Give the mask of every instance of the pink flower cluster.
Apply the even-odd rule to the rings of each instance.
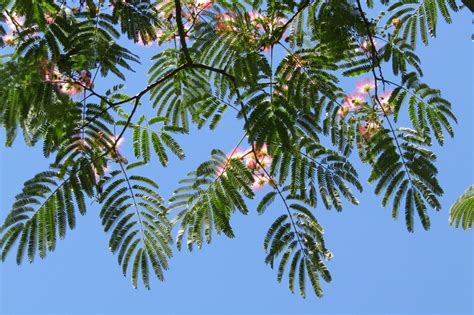
[[[344,99],[343,103],[340,107],[337,114],[341,117],[345,117],[349,112],[356,112],[369,103],[367,96],[372,102],[376,102],[371,95],[371,91],[375,89],[375,84],[374,80],[368,79],[357,82],[356,87],[356,91],[351,94],[347,95]],[[385,114],[389,114],[393,113],[393,106],[389,102],[390,97],[392,93],[391,91],[386,91],[381,94],[378,97],[382,106],[382,109],[378,104],[373,107],[385,113]]]
[[[380,106],[376,106],[376,108],[383,112],[384,114],[388,115],[394,113],[394,111],[395,109],[393,104],[389,102],[389,100],[392,95],[392,91],[386,91],[379,96],[380,103],[381,105],[381,109]]]
[[[362,124],[359,125],[358,130],[361,135],[367,140],[373,137],[378,132],[381,127],[381,123],[378,121],[376,112],[380,112],[384,115],[388,115],[394,113],[394,106],[389,102],[392,92],[390,91],[386,91],[379,95],[371,95],[371,93],[376,87],[374,80],[366,79],[368,80],[363,80],[356,83],[356,89],[353,93],[346,96],[338,111],[338,115],[343,119],[349,112],[360,113],[364,114],[357,120],[362,120]],[[370,102],[372,106],[368,106]]]
[[[232,12],[225,12],[221,14],[216,14],[216,17],[217,21],[215,25],[215,29],[219,32],[227,32],[236,31],[237,27],[235,26],[236,22],[236,18],[234,13]]]
[[[367,140],[368,140],[374,136],[379,130],[381,126],[378,122],[373,121],[369,121],[362,125],[359,125],[358,130],[359,128],[359,133]]]
[[[205,0],[195,0],[194,3],[194,8],[200,11],[208,10],[212,7],[213,3],[213,1]]]
[[[79,74],[79,78],[75,81],[65,76],[58,71],[56,67],[45,67],[44,74],[44,81],[48,83],[52,84],[59,93],[68,95],[73,96],[83,92],[83,87],[91,88],[93,84],[90,71],[86,70],[82,70]]]
[[[22,27],[25,21],[25,19],[23,16],[19,16],[14,14],[10,15],[4,15],[6,22],[5,22],[8,30],[7,34],[3,35],[2,39],[6,45],[10,46],[14,46],[16,42],[17,39],[15,35],[16,34],[18,30],[17,29]]]
[[[253,11],[248,13],[250,18],[251,24],[255,26],[259,31],[263,31],[266,28],[271,30],[275,30],[277,28],[282,27],[286,24],[287,20],[286,18],[279,16],[274,16],[273,18],[268,16],[262,15],[262,14],[258,12]]]
[[[212,6],[214,1],[204,0],[191,0],[193,1],[182,2],[183,6],[181,14],[184,20],[184,26],[186,34],[195,22],[200,18],[200,14],[204,11],[209,10]],[[175,16],[174,1],[172,0],[164,0],[155,5],[155,9],[160,17],[168,20]],[[172,40],[179,36],[172,31],[156,28],[155,31],[155,36],[157,40],[157,44],[159,45],[164,42]],[[153,38],[142,38],[141,34],[136,34],[135,39],[136,44],[147,47],[151,47],[153,44]],[[123,0],[122,0],[122,3],[127,3]]]
[[[266,16],[260,13],[261,12],[252,11],[248,13],[250,21],[251,27],[252,25],[256,33],[252,35],[257,39],[263,32],[272,32],[278,28],[282,27],[286,24],[287,20],[283,17],[279,16],[272,17]],[[225,12],[220,14],[216,14],[217,21],[215,25],[215,29],[219,32],[234,32],[240,30],[237,26],[237,18],[235,12]],[[268,44],[268,45],[262,48],[262,52],[268,52],[271,50],[272,44]]]
[[[221,166],[218,167],[217,172],[217,176],[225,176],[226,168],[228,166],[229,160],[233,159],[237,159],[242,161],[246,166],[253,174],[254,181],[251,187],[254,191],[258,190],[264,187],[266,184],[275,185],[275,181],[267,175],[266,169],[271,165],[272,159],[268,152],[267,146],[264,144],[261,148],[252,150],[252,149],[243,150],[237,147],[234,151],[227,155],[226,159]]]
[[[25,21],[25,17],[17,15],[13,13],[9,15],[4,15],[6,22],[5,22],[8,30],[7,34],[3,35],[2,38],[5,44],[9,46],[13,46],[17,43],[18,39],[18,32],[28,31],[26,33],[29,38],[33,38],[38,36],[38,25],[34,24],[27,27],[24,25]],[[47,25],[54,23],[54,17],[48,13],[44,13],[45,21]]]

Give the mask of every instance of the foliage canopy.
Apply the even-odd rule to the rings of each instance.
[[[417,215],[424,229],[430,229],[429,209],[440,210],[439,198],[444,192],[437,179],[436,156],[431,150],[433,145],[443,145],[447,136],[452,137],[456,118],[441,91],[424,83],[421,61],[416,52],[417,45],[428,45],[440,22],[452,23],[453,15],[464,5],[471,7],[471,1],[439,0],[381,0],[384,11],[374,12],[374,0],[241,1],[225,0],[174,0],[60,1],[0,0],[0,45],[4,48],[0,65],[0,121],[6,133],[6,146],[13,146],[19,132],[29,146],[42,145],[44,156],[51,159],[51,166],[25,183],[0,229],[0,254],[3,261],[15,250],[18,265],[26,258],[31,262],[55,249],[55,243],[75,227],[77,214],[85,215],[89,199],[101,204],[100,218],[105,231],[110,234],[109,249],[116,254],[125,276],[130,274],[134,288],[140,280],[149,289],[151,273],[163,281],[174,247],[200,248],[216,234],[235,237],[230,221],[234,212],[248,213],[247,200],[257,198],[259,187],[268,186],[270,191],[260,197],[257,212],[262,214],[271,206],[280,211],[264,236],[265,262],[277,270],[277,281],[287,280],[290,291],[306,296],[306,288],[310,286],[318,297],[323,295],[321,279],[328,282],[332,279],[325,262],[333,257],[324,242],[324,231],[312,210],[318,207],[342,211],[344,202],[359,204],[354,192],[364,190],[352,161],[358,158],[372,169],[368,181],[375,184],[375,194],[381,196],[383,206],[391,206],[393,218],[403,215],[408,231],[413,232]],[[210,158],[183,179],[168,201],[158,193],[158,184],[143,174],[146,163],[158,161],[165,168],[171,158],[185,159],[185,153],[174,135],[189,133],[190,126],[216,128],[225,113],[243,121],[243,136],[230,155],[214,148]],[[136,95],[125,94],[121,83],[101,93],[93,84],[98,76],[127,81],[127,73],[141,59],[125,47],[124,39],[143,46],[159,45],[149,72],[149,83]],[[347,93],[341,86],[341,77],[370,77],[357,85],[357,93]],[[133,157],[126,157],[119,148],[126,133],[133,139]],[[472,225],[466,216],[458,215],[455,224]],[[138,115],[139,108],[152,107],[154,115]],[[273,57],[278,49],[285,57]],[[249,149],[239,149],[245,140]],[[472,195],[462,197],[472,203]]]

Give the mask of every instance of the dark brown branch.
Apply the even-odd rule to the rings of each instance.
[[[462,2],[470,11],[474,13],[474,0],[462,0]]]
[[[291,24],[294,19],[311,4],[311,1],[309,0],[304,2],[293,16],[280,28],[284,31],[287,28],[289,24]]]
[[[363,20],[366,29],[370,44],[369,50],[370,50],[368,53],[372,60],[372,68],[375,80],[377,79],[374,68],[377,67],[380,75],[380,77],[383,81],[383,76],[382,72],[380,59],[378,55],[373,36],[371,29],[371,24],[367,18],[364,11],[363,12],[362,6],[360,0],[357,0],[357,4],[359,12]]]
[[[192,63],[192,60],[187,46],[185,37],[186,35],[182,19],[182,10],[180,0],[175,0],[175,7],[176,19],[178,30],[180,40],[181,48],[186,59],[187,63]]]

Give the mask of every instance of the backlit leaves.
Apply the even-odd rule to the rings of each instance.
[[[310,285],[317,296],[322,296],[321,278],[328,282],[332,279],[323,261],[333,257],[324,245],[323,230],[313,213],[316,208],[343,210],[347,204],[359,204],[353,188],[361,193],[363,187],[351,153],[357,151],[359,159],[370,167],[368,182],[374,184],[375,195],[381,195],[383,207],[391,204],[393,218],[403,216],[409,231],[413,231],[417,216],[425,229],[430,228],[429,209],[439,210],[443,190],[438,183],[432,137],[443,146],[446,134],[453,136],[452,121],[456,122],[450,103],[435,89],[420,81],[423,71],[415,49],[419,36],[425,45],[430,37],[435,37],[439,20],[452,21],[451,13],[459,9],[453,0],[418,0],[380,1],[389,11],[365,22],[356,1],[213,1],[206,3],[181,0],[183,16],[176,16],[176,1],[80,1],[79,7],[69,2],[15,0],[1,4],[0,46],[5,47],[0,66],[0,123],[5,129],[7,147],[12,145],[20,128],[27,145],[42,144],[44,156],[53,159],[50,168],[26,182],[0,229],[0,247],[2,260],[16,247],[18,264],[26,254],[30,261],[55,249],[57,238],[64,238],[67,230],[75,228],[76,212],[84,215],[88,201],[97,201],[101,207],[100,218],[106,232],[110,233],[109,248],[116,254],[124,275],[129,275],[135,288],[140,280],[146,288],[150,288],[151,272],[162,281],[172,255],[173,231],[175,226],[177,247],[200,248],[216,234],[235,237],[230,218],[235,212],[248,213],[247,199],[254,198],[258,189],[266,185],[266,191],[256,209],[259,214],[278,204],[280,210],[265,237],[266,263],[277,270],[278,282],[286,277],[291,291],[298,291],[304,298]],[[182,180],[167,204],[157,191],[157,183],[142,173],[146,164],[157,162],[165,168],[172,158],[184,159],[185,153],[176,136],[204,126],[215,129],[223,120],[225,114],[239,120],[251,149],[240,155],[226,156],[222,151],[212,150],[211,158]],[[152,58],[147,85],[133,96],[121,93],[122,85],[114,86],[102,95],[94,81],[98,73],[109,80],[111,75],[124,80],[140,58],[128,49],[132,44],[159,47]],[[343,90],[339,77],[372,75],[379,85],[358,92],[362,105],[353,102],[355,96]],[[451,224],[472,227],[469,189],[452,208]],[[136,162],[120,147],[125,136],[130,142]],[[373,9],[375,1],[361,1]],[[385,72],[386,67],[391,68],[394,79]]]
[[[139,272],[145,288],[150,288],[149,275],[151,269],[159,280],[164,280],[163,272],[169,268],[168,261],[172,254],[171,248],[172,240],[170,234],[171,225],[166,216],[166,208],[162,197],[156,191],[159,187],[153,180],[140,175],[130,174],[134,168],[141,165],[141,163],[134,163],[125,167],[120,163],[120,170],[113,171],[103,179],[103,193],[99,195],[99,200],[103,205],[100,214],[104,231],[111,233],[109,247],[112,252],[116,253],[124,275],[131,274],[133,288],[137,286]]]
[[[213,150],[211,154],[212,159],[203,163],[193,172],[189,173],[187,178],[180,181],[180,187],[175,191],[170,199],[170,210],[178,212],[173,221],[179,226],[177,238],[178,250],[182,247],[183,240],[185,240],[190,251],[195,243],[200,248],[204,242],[211,243],[213,230],[218,234],[222,233],[231,238],[235,236],[230,223],[230,217],[236,210],[247,215],[248,209],[244,198],[254,198],[254,192],[249,188],[254,180],[250,172],[240,160],[235,158],[227,159],[224,153],[218,150]]]
[[[472,228],[474,221],[474,187],[470,186],[459,198],[453,205],[450,210],[450,225],[457,228],[461,226],[465,230]]]

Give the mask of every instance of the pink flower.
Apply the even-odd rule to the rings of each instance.
[[[345,106],[347,107],[349,111],[354,111],[359,109],[363,104],[367,103],[363,95],[359,93],[353,93],[355,94],[348,95],[344,100],[343,106]]]
[[[86,70],[82,70],[80,73],[80,79],[81,83],[82,83],[88,88],[90,88],[91,87],[93,83],[91,78],[91,74],[90,71]]]
[[[241,148],[237,148],[233,150],[233,151],[226,155],[226,158],[222,164],[223,165],[218,166],[217,170],[216,172],[218,176],[225,175],[226,170],[225,170],[229,165],[229,160],[234,159],[241,159],[244,157],[245,153]]]
[[[232,12],[227,12],[220,14],[216,14],[217,22],[214,28],[218,31],[224,32],[235,31],[237,27],[233,26],[233,24],[235,22],[235,18]]]
[[[213,1],[205,0],[195,0],[194,2],[194,6],[202,11],[203,10],[207,10],[212,7],[213,3]]]
[[[340,107],[337,113],[340,117],[344,117],[348,114],[347,113],[352,111],[356,111],[361,108],[362,105],[366,103],[366,101],[363,95],[358,93],[354,93],[345,97],[343,104]]]
[[[259,148],[255,148],[256,151],[258,156],[260,157],[260,156],[264,157],[262,156],[267,156],[268,154],[268,149],[266,144],[264,144]]]
[[[380,124],[376,122],[372,121],[370,122],[368,122],[364,125],[359,125],[359,133],[367,140],[368,140],[374,136],[378,131],[380,128]]]
[[[379,98],[384,114],[391,114],[394,112],[394,108],[393,104],[389,103],[389,100],[392,94],[392,91],[387,91],[383,93],[379,96]]]
[[[55,19],[54,18],[54,17],[47,13],[45,13],[44,16],[45,20],[48,25],[53,24]]]
[[[245,152],[241,148],[237,148],[227,155],[227,159],[240,159],[244,156]]]
[[[45,65],[44,72],[44,78],[45,82],[47,82],[53,84],[59,88],[61,88],[61,84],[65,83],[66,80],[57,69],[57,67],[55,66]]]
[[[254,21],[262,19],[262,15],[259,12],[253,11],[249,12],[248,13],[251,21],[254,22]]]
[[[257,160],[254,158],[248,158],[246,161],[246,166],[251,170],[255,170],[257,167]]]
[[[111,147],[107,149],[109,149],[109,151],[110,157],[119,163],[127,164],[128,162],[127,158],[123,155],[121,154],[120,149],[121,146],[125,141],[124,137],[120,137],[120,139],[119,140],[117,135],[114,135],[109,137],[111,144],[110,142]],[[113,145],[113,149],[112,151],[112,147]]]
[[[66,95],[72,96],[76,95],[82,92],[83,90],[81,86],[77,84],[66,82],[68,83],[60,84],[59,87],[59,93],[64,94],[68,94]]]
[[[19,26],[23,26],[23,25],[25,21],[25,17],[23,16],[19,16],[15,14],[10,14],[12,15],[5,15],[6,19],[6,23],[8,28],[13,31],[16,31],[18,25]]]
[[[265,22],[264,18],[260,13],[255,11],[250,11],[252,12],[248,12],[251,24],[258,28],[259,31],[263,31],[264,30],[263,25]]]
[[[364,94],[368,94],[371,90],[375,89],[375,84],[374,80],[369,79],[365,79],[367,80],[359,81],[356,85],[357,91],[360,93]]]
[[[274,90],[273,89],[273,93],[282,97],[285,97],[284,93],[287,92],[288,92],[289,87],[287,86],[289,85],[283,84],[279,86],[276,86]]]
[[[349,111],[348,107],[343,105],[344,106],[341,106],[338,110],[337,114],[342,118],[346,116]]]
[[[70,96],[74,96],[84,91],[83,86],[90,88],[92,86],[92,82],[90,72],[86,70],[82,70],[80,73],[80,77],[76,83],[67,77],[61,74],[54,65],[51,65],[46,62],[40,62],[43,71],[44,81],[53,85],[58,93],[65,94]]]
[[[10,46],[14,46],[15,44],[16,38],[11,34],[7,34],[2,36],[2,39],[6,45]]]
[[[270,181],[266,175],[267,174],[262,173],[258,173],[253,176],[254,181],[251,187],[252,190],[257,191],[263,188],[266,184],[270,182]]]
[[[272,22],[272,24],[275,28],[279,27],[283,27],[287,22],[287,19],[283,17],[280,17],[276,16]]]
[[[272,159],[270,155],[268,153],[267,145],[265,144],[264,143],[260,149],[255,148],[255,153],[250,149],[246,150],[244,154],[244,160],[247,167],[251,170],[256,170],[269,167],[271,165]],[[256,154],[257,160],[255,157]]]
[[[381,102],[383,103],[385,103],[383,102],[388,103],[388,101],[392,94],[392,91],[387,91],[383,92],[380,96]]]
[[[271,166],[272,160],[272,158],[268,155],[266,155],[259,159],[260,164],[258,166],[259,168],[264,167],[262,168],[266,168],[270,166]]]

